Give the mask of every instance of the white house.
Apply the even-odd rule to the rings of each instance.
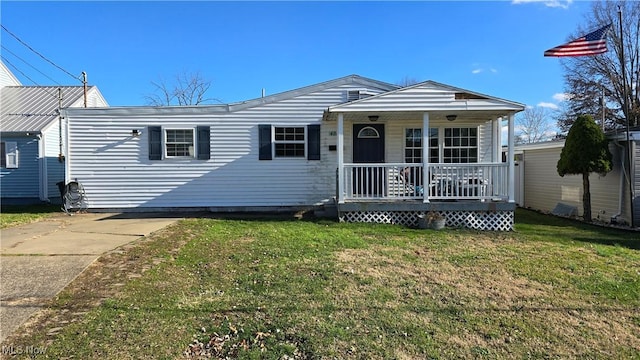
[[[515,207],[513,181],[514,163],[501,161],[500,120],[508,118],[510,151],[513,151],[513,115],[525,108],[520,104],[430,81],[403,88],[355,75],[341,78],[282,93],[234,104],[186,107],[116,107],[100,109],[68,108],[63,112],[68,128],[68,163],[66,179],[80,182],[84,187],[89,208],[134,211],[182,208],[222,211],[268,211],[284,209],[336,208],[341,220],[389,222],[416,225],[419,215],[429,211],[438,211],[446,216],[448,225],[507,230],[512,229]]]
[[[608,133],[610,151],[613,156],[613,170],[606,174],[590,174],[590,185],[592,217],[598,221],[608,223],[612,222],[640,226],[640,129],[632,129],[628,144],[625,131]],[[576,216],[583,216],[583,190],[582,177],[578,175],[567,175],[560,177],[557,172],[557,165],[565,140],[561,140],[516,146],[515,153],[521,173],[516,183],[516,188],[522,189],[517,197],[520,206],[551,213],[560,205],[561,209],[573,208]],[[631,161],[628,160],[629,152],[628,146],[631,146]],[[631,166],[630,176],[628,170],[630,162]]]
[[[60,117],[60,109],[64,107],[77,107],[85,105],[85,92],[83,86],[23,86],[4,64],[0,61],[0,126],[0,195],[4,204],[19,203],[60,202],[60,194],[56,183],[64,181],[65,169],[66,126]],[[87,106],[105,107],[107,104],[96,86],[89,86],[86,92]]]

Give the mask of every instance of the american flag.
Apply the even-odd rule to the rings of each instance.
[[[543,56],[562,57],[570,57],[596,55],[607,52],[606,40],[606,36],[612,24],[605,25],[597,30],[577,39],[545,51]]]

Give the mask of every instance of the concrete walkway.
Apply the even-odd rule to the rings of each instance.
[[[32,315],[48,300],[56,296],[59,292],[102,254],[159,230],[181,218],[173,215],[150,213],[135,213],[131,214],[76,214],[72,216],[61,214],[36,223],[0,230],[0,342],[2,342]]]

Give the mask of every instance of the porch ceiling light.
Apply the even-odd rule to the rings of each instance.
[[[448,115],[446,115],[446,119],[449,121],[453,121],[456,120],[457,116],[458,115],[452,114]]]
[[[374,122],[376,122],[379,118],[379,116],[377,115],[369,115],[368,117],[369,121]]]

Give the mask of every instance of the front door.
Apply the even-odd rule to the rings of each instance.
[[[385,151],[384,124],[353,124],[353,163],[385,163]],[[353,169],[352,177],[353,189],[355,195],[368,196],[379,196],[383,194],[384,182],[386,172],[382,166],[378,168],[374,167],[360,168],[357,167]]]

